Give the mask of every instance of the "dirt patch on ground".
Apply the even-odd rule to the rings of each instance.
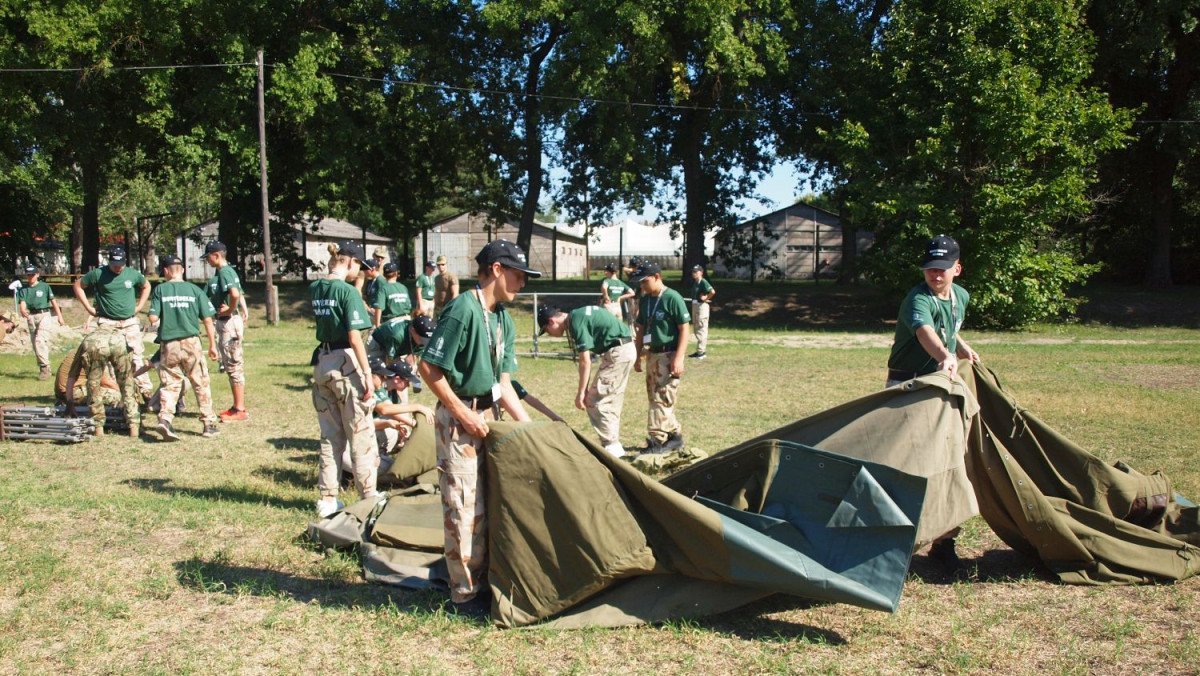
[[[1100,379],[1112,382],[1136,385],[1152,389],[1168,390],[1191,389],[1200,386],[1200,367],[1185,365],[1153,364],[1143,364],[1139,365],[1119,365],[1106,367],[1100,374]]]

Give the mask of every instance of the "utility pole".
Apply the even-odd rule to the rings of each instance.
[[[263,235],[263,261],[266,289],[266,307],[268,324],[278,324],[279,319],[277,293],[273,283],[273,261],[270,237],[270,221],[268,197],[264,88],[264,52],[260,48],[257,52],[257,91],[261,202],[261,219]]]

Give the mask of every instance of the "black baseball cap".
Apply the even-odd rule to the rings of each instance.
[[[410,327],[420,336],[424,338],[428,338],[432,335],[436,328],[435,322],[427,316],[423,315],[419,315],[412,320]]]
[[[546,330],[547,325],[552,318],[562,311],[558,308],[550,305],[542,305],[538,307],[537,318],[539,329],[539,335],[544,334]]]
[[[39,268],[35,265],[31,264],[25,267],[24,270],[25,274],[33,274],[39,272]]]
[[[661,274],[661,265],[652,261],[645,261],[639,265],[637,269],[631,274],[631,279],[640,282],[641,280],[656,274]]]
[[[227,248],[225,244],[215,240],[208,243],[205,248],[204,253],[205,256],[214,253],[222,253],[227,251]]]
[[[693,272],[698,271],[704,272],[704,266],[699,264],[694,264],[689,270]]]
[[[612,263],[607,263],[604,267],[604,272],[616,272],[616,265]]]
[[[126,259],[126,252],[123,246],[112,246],[109,250],[109,262],[117,262],[124,263]]]
[[[426,268],[434,268],[436,267],[435,263],[431,260],[427,260],[424,264],[425,269]]]
[[[365,259],[360,259],[363,268],[371,270],[375,270],[378,266],[378,261],[373,258],[369,258]]]
[[[635,269],[641,265],[642,261],[641,256],[632,256],[629,260],[629,267],[635,268]]]
[[[399,265],[394,262],[387,262],[383,267],[383,272],[385,275],[395,273],[399,271]]]
[[[174,265],[182,265],[183,263],[182,259],[178,256],[169,254],[161,257],[159,263],[160,267],[166,267]]]
[[[542,272],[530,268],[525,252],[516,244],[504,239],[496,239],[484,246],[475,259],[478,264],[490,266],[494,263],[499,263],[503,266],[524,272],[528,277],[537,278],[542,276]]]
[[[338,254],[342,256],[349,256],[361,262],[365,262],[366,256],[360,244],[352,240],[346,240],[339,244]]]
[[[370,364],[373,373],[385,378],[396,377],[401,377],[411,382],[418,382],[419,378],[406,361],[398,360],[390,365],[382,360],[373,360]]]
[[[931,269],[946,270],[951,268],[960,259],[960,248],[958,243],[951,237],[944,235],[938,235],[927,243],[921,268],[924,270]]]

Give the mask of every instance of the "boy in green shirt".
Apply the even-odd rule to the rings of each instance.
[[[635,343],[646,353],[646,385],[649,402],[647,443],[642,452],[663,453],[684,446],[681,426],[674,413],[680,381],[684,371],[684,354],[689,338],[691,317],[681,294],[663,284],[660,265],[653,262],[643,262],[632,276],[638,282],[642,291]],[[642,371],[640,356],[634,366],[635,370]]]
[[[157,334],[160,345],[159,378],[161,383],[157,429],[164,441],[176,441],[180,439],[171,425],[185,377],[191,384],[196,394],[203,422],[203,437],[214,437],[218,435],[217,418],[213,410],[208,370],[199,338],[199,329],[202,322],[209,341],[207,357],[214,360],[218,357],[216,337],[213,322],[215,310],[204,291],[183,279],[184,268],[181,259],[170,254],[159,261],[168,278],[155,288],[151,296],[149,314],[152,325],[157,324]]]
[[[622,302],[634,298],[634,291],[617,276],[617,268],[615,264],[609,263],[604,266],[605,277],[601,284],[601,306],[619,319],[623,319]]]
[[[223,369],[229,380],[233,401],[232,406],[218,415],[222,422],[246,421],[249,417],[245,403],[245,384],[243,342],[245,324],[238,309],[243,297],[243,289],[237,274],[226,258],[227,246],[217,240],[206,244],[205,259],[217,270],[208,281],[206,289],[209,299],[216,311],[214,320],[218,339],[218,351]]]
[[[513,301],[529,277],[539,277],[541,273],[529,268],[525,252],[508,240],[495,240],[484,246],[475,259],[478,265],[478,280],[475,288],[448,301],[438,320],[438,325],[422,355],[418,373],[439,401],[435,414],[436,443],[445,526],[445,555],[450,581],[451,600],[467,613],[482,613],[491,606],[487,594],[482,594],[487,566],[487,535],[485,482],[481,473],[486,461],[487,421],[496,419],[503,408],[518,422],[530,419],[511,385],[511,374],[516,371],[514,322],[502,304]]]
[[[407,288],[398,280],[399,274],[399,265],[390,261],[383,266],[383,280],[377,280],[375,285],[374,294],[370,298],[374,325],[378,327],[385,322],[394,321],[406,321],[410,318],[412,307]]]
[[[706,358],[707,339],[710,311],[710,303],[715,294],[715,290],[709,281],[704,278],[704,266],[696,264],[691,269],[691,282],[689,286],[689,293],[691,301],[693,324],[698,346],[696,351],[688,357],[701,360]]]
[[[39,380],[46,380],[50,378],[49,357],[51,332],[53,327],[52,319],[56,317],[60,326],[65,325],[62,318],[61,310],[49,285],[39,280],[40,270],[34,265],[28,265],[24,270],[28,281],[17,293],[19,314],[27,320],[29,333],[39,370]]]
[[[332,259],[328,278],[314,281],[309,288],[311,305],[316,323],[317,348],[313,354],[313,402],[320,428],[319,473],[317,486],[320,496],[317,506],[318,516],[323,519],[341,508],[338,500],[340,460],[348,447],[355,482],[362,498],[376,496],[378,457],[372,415],[374,397],[368,359],[360,330],[371,327],[370,316],[359,292],[346,280],[358,278],[364,254],[359,244],[347,240]]]
[[[615,316],[597,306],[586,306],[567,313],[551,306],[544,305],[538,308],[538,321],[542,332],[557,337],[566,335],[578,357],[578,382],[575,405],[578,409],[586,411],[605,451],[617,458],[626,454],[620,442],[620,420],[625,392],[633,366],[637,359],[637,350],[627,325]],[[594,351],[600,357],[594,382],[591,378],[591,355]]]
[[[925,281],[912,289],[901,304],[888,366],[887,387],[895,386],[919,376],[944,370],[952,379],[957,377],[959,358],[977,363],[980,357],[958,333],[965,317],[970,295],[953,281],[962,273],[959,245],[954,239],[940,234],[927,243],[922,265]],[[955,537],[961,529],[956,528],[934,539],[928,554],[956,574],[964,568],[955,548]]]
[[[131,352],[132,362],[135,370],[141,370],[145,362],[144,353],[144,343],[140,323],[137,317],[148,301],[151,288],[143,274],[126,266],[126,252],[123,246],[114,246],[109,249],[109,262],[107,266],[94,268],[73,283],[74,293],[81,306],[91,315],[97,317],[98,326],[116,326],[125,336]],[[153,387],[148,374],[143,373],[134,380],[144,400],[150,398]],[[95,306],[89,301],[84,290],[88,287],[94,287]],[[134,288],[140,289],[140,293],[135,295]]]
[[[435,284],[433,274],[436,268],[432,261],[426,261],[424,264],[424,273],[417,277],[415,285],[417,292],[416,294],[418,303],[418,314],[432,315],[433,311],[435,290]]]

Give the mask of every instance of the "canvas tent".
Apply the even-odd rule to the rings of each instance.
[[[1120,463],[1106,466],[1020,408],[989,370],[965,368],[961,381],[936,373],[851,401],[738,445],[657,482],[613,458],[560,423],[494,423],[488,460],[489,581],[495,597],[491,618],[500,626],[616,626],[723,612],[775,593],[894,611],[915,545],[959,525],[978,511],[1008,545],[1043,562],[1065,582],[1086,584],[1160,582],[1184,579],[1200,571],[1200,523],[1197,506],[1172,493],[1162,474],[1143,475]],[[363,501],[309,529],[326,546],[359,546],[368,580],[414,587],[444,584],[441,507],[432,487],[417,487],[418,494]]]

